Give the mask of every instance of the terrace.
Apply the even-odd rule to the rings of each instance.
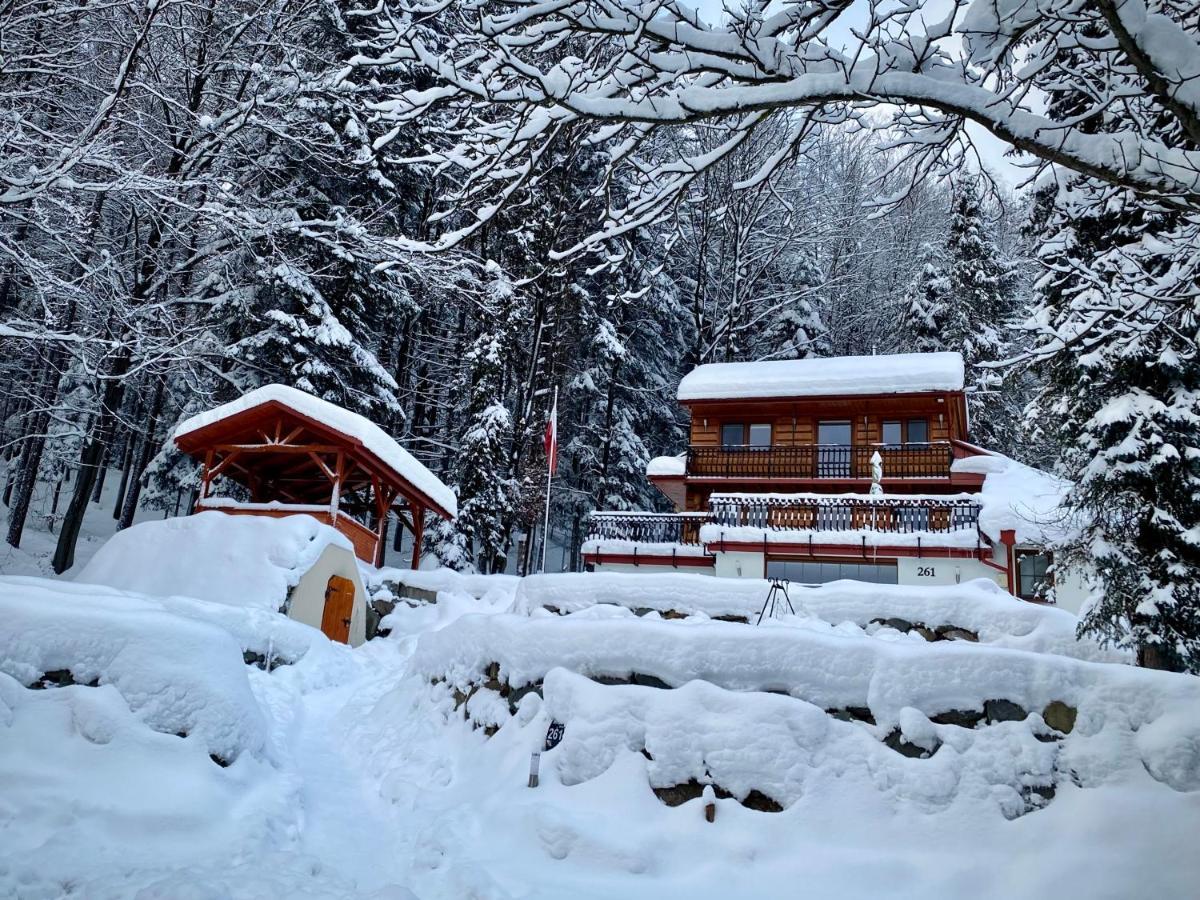
[[[794,494],[768,495],[717,494],[711,498],[709,512],[687,513],[595,512],[590,516],[587,541],[622,541],[640,543],[698,545],[702,543],[701,528],[707,524],[729,528],[754,528],[774,532],[877,532],[883,534],[963,535],[977,532],[980,506],[976,499],[960,495],[946,497]]]
[[[924,443],[847,445],[827,444],[753,446],[690,446],[687,453],[686,474],[693,478],[722,478],[828,480],[871,479],[871,456],[878,451],[883,461],[885,479],[949,479],[954,456],[950,442]]]

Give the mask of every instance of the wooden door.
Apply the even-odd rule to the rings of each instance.
[[[349,643],[349,633],[353,610],[355,590],[353,582],[346,578],[334,575],[330,577],[325,592],[325,600],[321,625],[321,630],[332,640],[344,643]]]

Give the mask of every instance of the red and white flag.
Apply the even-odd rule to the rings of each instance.
[[[557,424],[557,403],[556,396],[544,434],[544,446],[550,475],[554,474],[556,470],[558,449]]]

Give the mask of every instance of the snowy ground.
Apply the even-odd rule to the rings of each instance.
[[[843,583],[804,593],[802,614],[753,625],[735,621],[755,612],[762,585],[674,576],[467,577],[439,572],[406,576],[439,593],[437,604],[403,604],[387,619],[392,634],[352,650],[262,608],[145,595],[43,578],[0,577],[0,581],[0,898],[373,898],[952,897],[1193,897],[1200,869],[1193,846],[1200,824],[1200,679],[1136,670],[1096,646],[1070,642],[1070,614],[1020,603],[980,584],[925,593]],[[563,742],[542,756],[540,787],[526,787],[531,751],[541,746],[552,719],[566,724]],[[720,788],[714,823],[705,820],[700,781]]]

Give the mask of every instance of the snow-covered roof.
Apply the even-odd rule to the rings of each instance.
[[[676,456],[661,456],[651,459],[646,465],[646,473],[647,477],[684,476],[686,469],[686,453]]]
[[[992,542],[999,542],[1001,531],[1013,529],[1018,544],[1041,546],[1051,545],[1067,536],[1074,526],[1067,518],[1063,505],[1071,483],[1002,455],[993,453],[957,459],[952,465],[952,472],[984,474],[985,478],[978,497],[980,503],[979,528]]]
[[[239,398],[189,418],[178,425],[174,434],[175,439],[270,402],[276,402],[299,414],[323,424],[335,431],[357,441],[400,478],[407,482],[452,516],[457,516],[457,499],[453,491],[378,426],[366,418],[308,393],[286,385],[270,384],[251,391]]]
[[[964,389],[965,371],[962,355],[956,352],[940,352],[863,356],[851,356],[794,360],[706,364],[694,369],[682,379],[677,394],[679,401],[914,393],[936,391],[960,391]]]

